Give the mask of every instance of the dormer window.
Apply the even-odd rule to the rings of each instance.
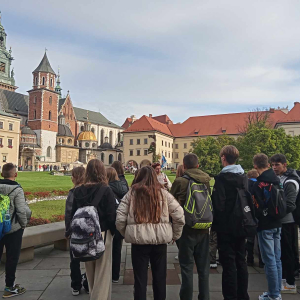
[[[221,127],[223,128],[221,129],[223,134],[226,133],[226,128]]]
[[[45,83],[45,77],[42,77],[42,84],[44,87]]]

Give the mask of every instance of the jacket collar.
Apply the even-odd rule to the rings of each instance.
[[[14,181],[7,179],[0,179],[0,184],[13,185],[18,185],[20,184],[16,181]]]

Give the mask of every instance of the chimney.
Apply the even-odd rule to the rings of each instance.
[[[276,112],[275,111],[275,109],[274,108],[270,108],[269,112],[272,113]]]
[[[149,118],[152,118],[152,114],[149,114]]]
[[[300,104],[299,102],[294,102],[294,107],[296,104]]]

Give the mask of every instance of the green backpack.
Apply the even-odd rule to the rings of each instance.
[[[182,177],[189,180],[186,199],[184,206],[185,219],[185,223],[190,227],[194,229],[207,229],[211,227],[213,220],[212,206],[212,202],[206,184],[196,182],[195,180],[187,175],[185,175]]]

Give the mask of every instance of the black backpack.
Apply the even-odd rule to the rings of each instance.
[[[280,184],[270,184],[266,186],[263,188],[265,200],[265,206],[267,209],[268,215],[277,220],[281,220],[282,218],[286,216],[286,201],[283,187],[282,183],[278,183]]]
[[[255,216],[253,202],[250,194],[248,190],[240,188],[237,188],[237,195],[233,211],[228,221],[229,223],[229,227],[233,236],[238,238],[243,237],[253,237],[256,235],[258,222]]]

